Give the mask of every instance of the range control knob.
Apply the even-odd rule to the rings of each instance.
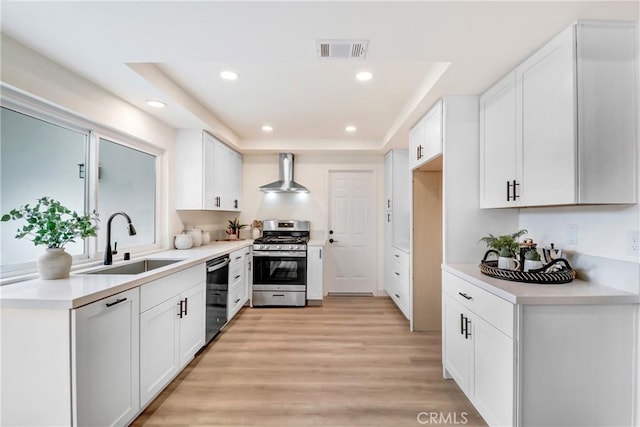
[[[281,249],[281,245],[277,245],[276,248],[276,249],[280,250]]]
[[[294,246],[293,245],[289,245],[288,249],[291,250],[295,249],[294,248]]]

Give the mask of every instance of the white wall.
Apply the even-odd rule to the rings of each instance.
[[[294,177],[295,181],[307,187],[310,193],[298,194],[263,193],[258,190],[259,186],[278,180],[278,153],[268,154],[245,154],[243,160],[243,198],[244,208],[240,218],[242,223],[250,223],[255,219],[288,219],[309,220],[311,224],[311,237],[315,239],[325,239],[328,228],[329,170],[373,170],[376,177],[376,206],[383,206],[384,192],[384,158],[382,154],[330,153],[305,153],[295,155]],[[383,232],[382,211],[376,211],[376,229],[371,231],[377,233],[377,270],[379,294],[383,294],[382,272],[383,258],[382,246],[383,240]]]

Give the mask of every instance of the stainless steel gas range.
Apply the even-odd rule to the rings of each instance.
[[[252,298],[254,307],[283,306],[306,306],[307,265],[307,243],[309,239],[310,229],[309,221],[279,220],[264,220],[263,225],[263,237],[256,239],[253,246],[253,293]]]

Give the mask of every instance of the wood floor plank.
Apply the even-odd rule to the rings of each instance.
[[[408,323],[389,298],[331,296],[324,299],[324,306],[299,308],[245,308],[229,326],[203,351],[184,370],[134,422],[133,426],[323,426],[331,427],[374,426],[420,426],[417,414],[436,412],[452,425],[486,426],[483,420],[454,382],[442,379],[441,345],[440,332],[412,333],[408,331]],[[424,422],[429,415],[421,415]]]

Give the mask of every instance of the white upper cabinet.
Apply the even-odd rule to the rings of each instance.
[[[582,204],[636,203],[636,79],[637,31],[635,23],[603,22],[576,23],[556,37],[480,97],[480,208]]]
[[[442,138],[443,140],[442,125],[443,114],[442,99],[435,104],[415,126],[411,129],[409,137],[409,155],[410,169],[416,169],[427,163],[442,154]]]
[[[242,155],[238,153],[208,133],[200,130],[179,130],[175,157],[176,209],[193,210],[208,210],[237,211],[241,210],[242,174]]]
[[[485,208],[504,207],[508,202],[515,203],[511,199],[510,190],[512,183],[516,176],[516,113],[515,90],[515,72],[512,72],[480,97],[480,149],[479,153],[480,163],[480,207]]]

